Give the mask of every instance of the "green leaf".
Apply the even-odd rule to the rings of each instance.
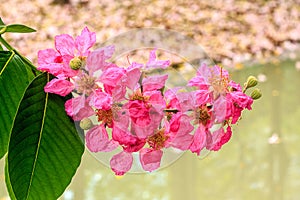
[[[3,51],[4,50],[1,44],[0,45],[0,51]]]
[[[10,181],[15,197],[19,200],[41,199],[45,200],[50,199],[57,199],[63,192],[70,182],[78,167],[84,150],[84,146],[77,132],[73,121],[67,116],[64,108],[64,104],[66,99],[54,94],[45,93],[43,88],[49,80],[49,75],[44,73],[36,77],[29,86],[20,105],[11,136],[8,153],[8,169]]]
[[[19,104],[28,85],[33,79],[34,75],[31,70],[29,65],[24,62],[21,57],[17,55],[13,52],[5,51],[0,51],[0,134],[0,158],[2,158],[7,151],[8,142],[12,127],[17,111]]]
[[[27,26],[20,24],[10,24],[12,25],[7,25],[6,27],[6,31],[4,32],[22,33],[25,33],[36,32],[36,30]]]
[[[4,22],[3,23],[1,16],[0,18],[0,25],[5,25]]]

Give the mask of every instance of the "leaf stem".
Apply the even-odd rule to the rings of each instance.
[[[35,72],[38,72],[37,68],[30,62],[32,61],[30,61],[25,57],[22,55],[15,49],[0,35],[0,43],[2,43],[9,51],[13,52],[17,55],[21,57],[22,61],[23,61],[28,65],[29,65],[31,69],[32,69],[35,74],[37,73]]]
[[[14,51],[14,48],[7,43],[2,37],[0,34],[0,42],[10,51]]]

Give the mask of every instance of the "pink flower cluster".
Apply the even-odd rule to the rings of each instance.
[[[44,91],[64,96],[73,92],[73,97],[65,102],[65,110],[74,120],[88,122],[88,126],[83,127],[86,131],[86,145],[91,152],[109,152],[118,148],[122,149],[112,157],[110,161],[111,169],[118,175],[122,175],[130,170],[132,165],[134,152],[138,153],[140,162],[143,169],[150,172],[159,168],[163,154],[165,148],[174,148],[184,151],[189,150],[199,155],[204,148],[214,151],[219,150],[232,136],[231,125],[236,123],[240,117],[243,109],[251,109],[252,98],[243,93],[241,86],[230,79],[227,71],[218,66],[209,67],[204,64],[200,66],[195,77],[188,81],[189,92],[185,92],[180,88],[165,89],[168,78],[168,74],[151,75],[151,69],[165,69],[171,65],[169,60],[156,60],[156,50],[151,50],[148,62],[144,64],[134,62],[126,67],[121,67],[108,61],[114,53],[114,46],[109,46],[91,51],[90,48],[95,44],[96,38],[95,33],[89,31],[88,28],[84,28],[79,36],[74,38],[66,34],[55,36],[55,48],[38,51],[38,69],[50,73],[56,76],[44,87]],[[97,118],[96,123],[89,120],[93,116]]]

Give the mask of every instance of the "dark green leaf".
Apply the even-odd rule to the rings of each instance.
[[[23,33],[26,33],[35,32],[36,30],[27,26],[19,24],[12,24],[10,25],[5,26],[7,27],[7,28],[5,32]]]
[[[1,44],[0,45],[0,51],[3,51],[4,50]]]
[[[29,83],[33,80],[34,76],[31,70],[29,65],[24,62],[19,56],[14,53],[7,51],[0,51],[0,134],[0,159],[7,151],[7,149],[9,138],[18,107],[21,100]]]
[[[57,199],[63,192],[70,182],[78,167],[84,150],[84,146],[76,130],[74,123],[66,114],[64,108],[64,104],[66,99],[59,96],[44,92],[44,86],[49,80],[49,74],[41,74],[35,78],[26,91],[20,105],[19,109],[12,132],[8,152],[8,170],[10,180],[14,194],[18,200],[41,199],[45,200],[50,199]]]
[[[0,25],[5,25],[1,18],[0,16]]]

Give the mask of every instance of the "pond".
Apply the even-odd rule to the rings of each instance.
[[[279,63],[259,65],[235,71],[231,75],[232,79],[241,83],[251,74],[259,78],[263,97],[254,103],[252,112],[244,111],[242,120],[233,128],[233,139],[218,152],[209,153],[206,157],[198,158],[194,154],[186,153],[172,165],[153,173],[143,174],[127,174],[122,177],[115,176],[111,170],[97,161],[90,153],[85,152],[82,163],[70,185],[60,200],[133,200],[137,199],[144,200],[195,200],[199,199],[212,200],[250,200],[254,199],[275,200],[294,200],[299,199],[300,178],[300,127],[299,123],[300,115],[300,72],[295,67],[295,61],[284,61]],[[3,158],[0,162],[0,200],[8,199],[4,181],[3,167],[4,163]]]

